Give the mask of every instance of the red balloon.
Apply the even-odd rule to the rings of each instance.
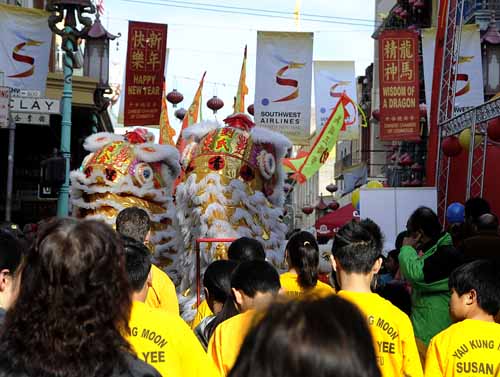
[[[488,125],[487,132],[488,138],[496,142],[500,142],[500,117],[497,117],[489,122]]]
[[[462,147],[457,137],[453,136],[452,136],[445,138],[442,143],[442,150],[445,155],[449,157],[454,157],[460,154],[462,150]]]

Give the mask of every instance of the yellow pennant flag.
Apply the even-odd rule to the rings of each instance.
[[[234,107],[234,113],[245,113],[245,97],[248,93],[248,88],[246,84],[246,72],[247,50],[247,46],[245,46],[244,55],[238,87],[237,93],[235,98]]]
[[[160,129],[159,138],[159,144],[163,144],[174,145],[173,137],[177,134],[173,128],[172,128],[169,122],[168,111],[167,107],[166,94],[166,83],[164,82],[162,98],[162,107],[160,116],[160,120],[159,131]]]
[[[182,131],[191,125],[198,121],[198,117],[200,110],[201,98],[204,80],[206,73],[205,71],[200,82],[196,93],[192,103],[186,113],[184,117],[179,137],[177,141],[177,148],[181,154],[186,144],[186,142],[182,136]]]

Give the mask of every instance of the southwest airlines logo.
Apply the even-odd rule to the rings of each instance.
[[[300,63],[292,61],[288,61],[278,56],[274,56],[277,60],[285,65],[279,69],[276,73],[276,83],[281,86],[285,86],[295,88],[290,94],[281,98],[271,101],[275,103],[291,101],[299,97],[299,81],[297,80],[286,77],[285,74],[288,70],[296,69],[300,69],[305,67],[305,63]],[[268,98],[265,98],[260,102],[265,106],[269,105],[270,101]]]
[[[338,99],[346,92],[345,87],[351,84],[351,81],[338,80],[327,71],[321,71],[320,75],[324,76],[327,80],[331,82],[332,84],[329,89],[329,93],[330,97]],[[357,113],[354,102],[350,101],[349,103],[352,105],[353,109],[351,110],[353,114],[351,117],[351,115],[346,107],[344,109],[346,118],[345,122],[345,126],[349,126],[355,123]],[[320,107],[320,114],[325,114],[327,110],[325,107]]]
[[[16,45],[13,49],[12,54],[12,58],[16,61],[28,64],[30,65],[30,68],[22,72],[18,73],[8,76],[10,78],[24,78],[29,77],[33,75],[35,70],[35,58],[31,56],[21,54],[24,48],[30,46],[39,46],[43,44],[43,42],[38,41],[20,36],[24,41]]]

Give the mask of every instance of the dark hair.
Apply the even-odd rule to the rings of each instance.
[[[459,267],[452,272],[449,279],[449,288],[455,290],[459,296],[469,292],[474,289],[477,295],[477,301],[478,305],[482,310],[491,315],[496,315],[500,309],[500,280],[498,276],[498,272],[500,268],[499,264],[486,260],[478,260]]]
[[[395,242],[395,248],[396,250],[400,250],[402,248],[403,244],[404,238],[408,237],[411,234],[406,230],[404,230],[397,235]]]
[[[242,262],[256,260],[260,260],[264,261],[266,259],[266,255],[262,244],[258,241],[254,239],[247,237],[241,237],[231,243],[228,249],[228,259],[238,262]]]
[[[405,286],[401,283],[391,283],[391,282],[380,287],[375,290],[377,294],[389,301],[395,306],[409,316],[411,316],[411,306],[412,308],[411,296]]]
[[[482,215],[477,219],[477,223],[476,225],[478,230],[481,231],[498,231],[499,224],[498,219],[498,218],[495,214],[487,213]]]
[[[137,292],[142,290],[146,282],[151,269],[151,254],[144,244],[129,237],[121,235],[121,237],[123,242],[125,255],[125,265],[128,278],[132,291]]]
[[[126,278],[122,245],[115,232],[106,224],[95,221],[83,221],[67,218],[50,222],[40,231],[33,246],[27,254],[23,269],[19,296],[7,314],[0,340],[0,370],[14,370],[21,375],[70,377],[81,376],[99,376],[110,375],[115,368],[127,369],[126,354],[132,349],[122,335],[129,332],[128,326],[131,304],[129,293],[129,285]]]
[[[368,274],[377,260],[381,255],[381,251],[378,247],[381,245],[381,240],[376,238],[381,232],[373,232],[373,224],[368,227],[362,222],[351,221],[342,227],[337,233],[334,240],[332,248],[332,254],[339,262],[343,269],[348,273],[359,273]]]
[[[231,297],[231,275],[237,265],[236,261],[224,260],[218,260],[213,262],[206,268],[203,279],[204,286],[208,291],[211,298],[219,302],[224,303],[228,297]]]
[[[151,221],[149,216],[147,212],[141,208],[135,207],[129,207],[119,212],[116,219],[116,228],[117,232],[121,234],[132,238],[140,242],[144,242],[149,231],[151,226]]]
[[[360,225],[368,231],[370,232],[373,237],[374,242],[377,249],[380,253],[382,253],[384,240],[384,237],[379,226],[372,220],[368,218],[367,218],[360,221]]]
[[[298,275],[298,279],[297,279],[299,286],[305,289],[312,288],[317,285],[319,262],[319,250],[318,245],[314,237],[311,233],[305,231],[301,231],[294,234],[289,240],[286,246],[290,267],[295,269]]]
[[[422,231],[424,235],[428,237],[432,240],[437,240],[442,232],[442,227],[439,221],[437,214],[431,209],[427,207],[420,207],[412,213],[408,221],[407,226],[409,232],[413,232]]]
[[[311,301],[306,299],[273,304],[255,327],[251,329],[244,341],[237,359],[228,377],[283,377],[326,376],[365,377],[381,377],[377,363],[371,335],[364,317],[355,306],[339,297],[331,295],[325,298]]]
[[[474,197],[476,198],[471,198],[466,201],[464,207],[465,217],[468,222],[474,223],[481,215],[486,214],[491,212],[490,206],[488,202],[484,199],[480,197]]]
[[[8,231],[0,230],[0,270],[7,269],[11,275],[15,275],[22,261],[25,250],[24,249],[24,244]]]
[[[238,314],[238,311],[233,300],[233,296],[231,290],[231,276],[238,264],[234,261],[224,260],[219,260],[211,263],[207,268],[204,275],[203,282],[205,287],[208,291],[211,298],[224,304],[220,313],[217,314],[215,319],[208,324],[205,329],[205,338],[209,340],[218,324]]]
[[[392,250],[388,253],[387,258],[392,258],[398,265],[399,263],[399,258],[400,250],[395,249],[393,250]]]
[[[243,291],[244,294],[252,298],[258,293],[276,292],[277,293],[281,287],[279,275],[275,268],[266,261],[254,260],[255,261],[242,262],[234,271],[231,278],[231,287]]]

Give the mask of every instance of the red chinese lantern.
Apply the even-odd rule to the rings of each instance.
[[[182,121],[183,120],[185,116],[187,111],[183,108],[178,108],[180,109],[176,110],[174,114],[176,118],[177,118]]]
[[[375,120],[380,121],[380,111],[377,109],[372,111],[372,116]]]
[[[302,208],[302,212],[307,215],[309,215],[313,213],[314,212],[314,208],[310,206],[306,206]]]
[[[487,132],[488,138],[496,142],[500,142],[500,117],[497,117],[489,122],[488,125]]]
[[[316,206],[316,209],[319,210],[326,210],[324,209],[328,208],[328,206],[324,201],[322,196],[320,199],[320,200]]]
[[[337,185],[336,185],[332,183],[333,184],[330,184],[326,186],[326,190],[331,193],[333,193],[337,191],[338,189]]]
[[[252,104],[248,106],[247,109],[248,113],[252,115],[253,117],[254,115],[254,105]]]
[[[339,203],[337,201],[333,200],[328,206],[330,209],[335,211],[336,210],[340,207]]]
[[[219,98],[217,96],[213,96],[210,100],[207,101],[207,107],[211,109],[214,113],[214,114],[224,106],[224,102]]]
[[[462,150],[462,146],[461,146],[458,138],[454,136],[450,136],[450,137],[445,138],[442,143],[442,150],[444,154],[448,157],[452,157],[456,156],[460,154]]]
[[[172,103],[174,108],[175,108],[177,104],[181,102],[183,99],[184,98],[182,94],[175,89],[172,90],[172,91],[167,94],[166,98],[168,102]]]

